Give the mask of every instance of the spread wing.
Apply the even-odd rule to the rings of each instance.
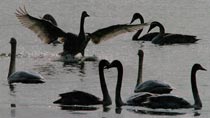
[[[23,9],[19,8],[20,9],[16,10],[15,16],[16,14],[16,16],[19,20],[22,25],[31,30],[44,42],[49,44],[50,43],[56,40],[57,40],[58,37],[64,37],[66,33],[59,28],[54,25],[48,21],[43,19],[39,19],[32,16],[28,14],[28,13],[25,8],[25,6]]]
[[[111,38],[127,32],[131,32],[141,29],[143,29],[143,27],[149,25],[149,23],[144,23],[142,24],[137,24],[133,25],[129,24],[121,24],[115,25],[101,29],[98,30],[92,33],[89,33],[89,36],[94,43],[97,44],[101,42],[99,41],[106,40],[107,40]]]

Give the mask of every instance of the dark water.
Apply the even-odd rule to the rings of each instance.
[[[131,41],[132,33],[122,35],[97,45],[90,42],[86,51],[86,55],[90,56],[95,55],[100,59],[107,59],[111,61],[115,59],[122,61],[124,68],[124,77],[122,91],[122,98],[125,99],[132,94],[136,82],[138,58],[137,53],[139,49],[143,49],[145,53],[143,72],[143,80],[156,79],[166,81],[172,84],[176,89],[173,93],[184,97],[192,103],[194,102],[192,96],[190,82],[190,74],[191,68],[194,63],[199,63],[209,70],[210,66],[210,55],[209,51],[210,45],[209,35],[210,29],[210,13],[209,0],[202,0],[198,1],[192,0],[172,1],[174,0],[149,0],[120,0],[116,1],[108,0],[105,2],[94,0],[47,0],[43,1],[39,0],[34,1],[30,0],[22,0],[10,1],[2,0],[0,6],[0,52],[3,56],[0,56],[0,79],[0,113],[1,117],[6,118],[14,117],[17,118],[42,118],[46,117],[57,118],[69,117],[78,118],[110,118],[114,117],[125,118],[130,117],[134,118],[141,117],[146,117],[150,118],[155,117],[192,117],[197,116],[206,118],[210,116],[210,109],[208,106],[210,102],[209,86],[210,88],[209,72],[198,72],[197,76],[198,85],[200,94],[203,104],[202,110],[196,111],[192,109],[183,110],[155,110],[138,107],[122,107],[122,109],[115,109],[114,99],[117,70],[112,69],[106,72],[107,83],[114,104],[104,109],[101,105],[81,110],[70,109],[63,110],[58,106],[51,103],[58,98],[58,94],[74,90],[74,89],[89,92],[101,97],[102,95],[100,90],[98,70],[98,62],[87,62],[83,65],[71,65],[56,61],[59,57],[57,54],[62,51],[62,46],[55,46],[43,44],[34,33],[20,25],[14,14],[16,8],[25,6],[30,14],[37,17],[49,13],[53,15],[62,29],[75,33],[79,32],[80,14],[85,9],[91,17],[86,19],[85,28],[86,32],[92,32],[100,28],[115,24],[130,22],[133,13],[140,12],[144,17],[146,22],[156,20],[164,24],[167,32],[191,34],[196,35],[201,39],[197,44],[189,45],[156,46],[148,42],[144,43]],[[37,85],[30,85],[16,84],[14,92],[11,92],[6,80],[8,71],[9,59],[10,48],[9,41],[11,37],[15,37],[18,41],[17,53],[19,54],[17,58],[17,70],[22,70],[35,71],[41,74],[45,77],[46,83]]]

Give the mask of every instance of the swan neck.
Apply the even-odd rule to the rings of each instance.
[[[143,54],[141,55],[139,55],[139,59],[138,72],[137,79],[136,88],[141,82],[142,84],[142,72],[143,68],[142,70],[143,66]]]
[[[138,40],[138,38],[140,35],[142,31],[142,29],[140,30],[138,30],[134,35],[132,38],[132,40]]]
[[[103,65],[99,65],[99,75],[101,87],[102,92],[103,96],[103,105],[106,106],[111,105],[112,104],[110,95],[109,95],[107,87],[105,80],[104,73],[104,66]]]
[[[201,102],[197,87],[196,76],[196,72],[198,71],[194,68],[192,68],[191,76],[191,80],[192,92],[194,98],[195,104],[194,102],[194,106],[196,109],[200,109],[202,106],[202,102]]]
[[[165,31],[165,30],[162,24],[157,24],[157,25],[159,28],[159,34],[153,38],[152,43],[156,44],[160,44],[163,39],[163,38]]]
[[[15,68],[16,58],[16,44],[11,44],[11,50],[10,61],[9,70],[8,77],[13,73],[15,72]]]
[[[121,91],[122,81],[123,73],[123,69],[122,65],[118,65],[117,68],[118,72],[118,76],[116,89],[116,93],[115,97],[116,107],[120,107],[124,104],[121,97]]]
[[[85,36],[84,28],[84,24],[85,18],[82,14],[81,18],[80,27],[80,31],[79,36],[82,36],[80,35]]]
[[[164,35],[165,31],[165,29],[163,25],[162,24],[158,24],[161,36],[162,35]]]

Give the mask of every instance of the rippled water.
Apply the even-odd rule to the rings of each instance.
[[[122,97],[125,99],[132,94],[136,82],[138,57],[137,55],[138,49],[144,50],[145,54],[143,72],[143,80],[157,79],[169,82],[177,89],[172,93],[182,96],[193,103],[190,82],[190,74],[191,68],[194,63],[199,63],[209,70],[210,66],[210,55],[209,51],[210,43],[209,36],[210,38],[210,20],[210,1],[206,0],[184,0],[180,1],[168,0],[149,0],[116,0],[118,1],[108,0],[105,2],[94,0],[34,0],[20,0],[10,1],[2,0],[0,6],[0,73],[0,94],[0,113],[1,117],[8,118],[12,117],[19,118],[33,118],[42,117],[61,118],[65,117],[82,118],[99,118],[118,117],[123,118],[130,117],[134,118],[143,117],[191,117],[195,116],[206,117],[210,117],[210,107],[209,109],[210,99],[209,89],[210,87],[209,72],[198,72],[198,85],[200,94],[203,104],[202,110],[196,111],[192,109],[182,110],[155,110],[138,107],[122,107],[122,109],[115,109],[114,97],[117,71],[113,69],[106,71],[106,79],[113,102],[113,104],[107,108],[100,106],[96,106],[97,109],[83,110],[61,110],[59,106],[53,104],[52,102],[58,98],[58,94],[74,90],[81,90],[92,93],[98,96],[102,96],[99,83],[98,66],[98,62],[87,62],[83,65],[71,64],[66,64],[62,62],[56,61],[59,57],[57,54],[62,51],[62,46],[55,46],[43,44],[34,33],[20,25],[14,14],[16,8],[25,6],[30,14],[37,17],[47,13],[53,14],[59,26],[66,31],[77,33],[79,29],[81,11],[86,10],[91,17],[87,18],[85,24],[85,31],[92,32],[100,28],[115,24],[130,22],[133,13],[140,12],[144,17],[146,22],[156,20],[164,24],[167,32],[191,34],[197,35],[200,40],[197,44],[189,45],[156,46],[148,42],[143,43],[130,41],[133,33],[124,34],[97,45],[90,42],[87,47],[86,51],[86,55],[90,56],[95,55],[100,59],[107,59],[111,61],[118,58],[123,64],[124,68],[124,77],[122,91]],[[17,54],[17,70],[22,70],[35,71],[43,75],[47,83],[35,85],[16,84],[14,92],[11,92],[6,80],[8,71],[9,59],[10,48],[9,41],[11,37],[15,37],[18,41]]]

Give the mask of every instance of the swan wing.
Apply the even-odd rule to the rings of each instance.
[[[106,40],[107,40],[111,38],[127,32],[131,32],[141,29],[143,29],[143,27],[149,25],[149,23],[144,23],[142,24],[138,24],[132,25],[134,24],[130,25],[132,24],[121,24],[115,25],[100,29],[90,34],[89,35],[89,36],[93,42],[93,43],[97,44],[101,42],[99,41]]]
[[[22,25],[31,30],[45,43],[49,43],[48,44],[56,40],[57,40],[58,37],[64,37],[65,33],[64,31],[63,31],[59,28],[54,25],[50,22],[46,20],[42,19],[39,19],[32,16],[28,14],[28,13],[25,8],[25,6],[23,9],[19,8],[20,9],[17,9],[15,14],[18,19]]]

